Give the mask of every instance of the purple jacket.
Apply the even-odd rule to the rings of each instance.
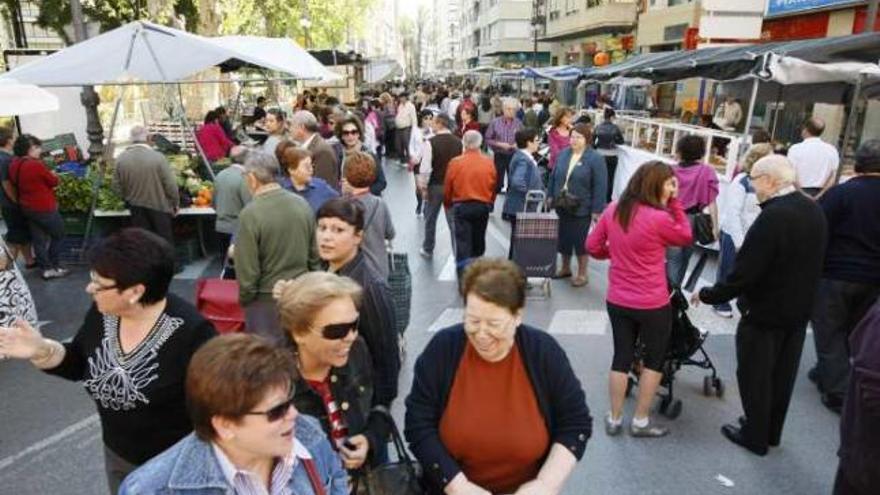
[[[838,454],[841,460],[840,467],[849,482],[866,493],[877,490],[880,485],[880,298],[851,333],[850,344],[852,364],[849,386],[841,419],[841,444]]]

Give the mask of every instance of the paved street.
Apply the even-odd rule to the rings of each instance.
[[[562,343],[584,387],[594,419],[594,433],[584,457],[566,486],[565,494],[609,494],[632,495],[667,494],[829,494],[837,462],[838,418],[820,405],[816,389],[806,380],[806,371],[815,361],[812,339],[808,338],[782,444],[761,459],[726,441],[718,430],[741,413],[736,383],[733,334],[736,322],[715,317],[705,306],[691,310],[694,322],[711,333],[706,347],[727,385],[724,398],[702,396],[703,370],[684,368],[677,376],[677,396],[685,403],[681,417],[669,421],[673,433],[665,439],[636,440],[625,435],[612,439],[605,436],[601,420],[608,407],[606,380],[612,353],[612,340],[604,306],[606,264],[591,261],[589,287],[573,290],[566,281],[553,281],[551,298],[527,302],[526,322],[548,330]],[[4,361],[0,363],[0,495],[59,494],[105,494],[100,433],[93,403],[79,386],[37,372],[27,363]],[[410,387],[412,364],[435,330],[460,320],[460,302],[457,296],[445,222],[438,221],[440,232],[434,259],[428,262],[418,255],[422,220],[415,216],[412,178],[394,163],[385,166],[389,185],[385,198],[391,208],[398,235],[394,247],[409,253],[414,285],[412,322],[407,334],[407,356],[394,413],[402,420],[403,400]],[[29,273],[29,280],[47,336],[62,339],[73,336],[90,302],[83,290],[88,274],[81,266],[70,278],[47,283]],[[217,262],[192,265],[173,283],[173,291],[192,300],[195,278],[217,274]],[[489,255],[506,255],[509,233],[497,207],[488,236]],[[634,405],[627,402],[627,419]]]

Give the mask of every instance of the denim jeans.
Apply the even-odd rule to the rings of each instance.
[[[693,245],[684,247],[669,247],[666,252],[667,262],[667,275],[669,279],[674,286],[681,287],[685,278],[690,259],[694,251]]]
[[[722,231],[720,234],[720,238],[719,242],[720,246],[719,261],[716,274],[716,283],[723,282],[730,274],[733,270],[736,254],[737,253],[735,245],[731,236]],[[732,309],[730,302],[726,302],[714,306],[715,309],[721,311],[731,311]]]
[[[33,242],[33,247],[37,264],[43,269],[49,269],[60,268],[61,242],[65,236],[63,219],[57,210],[49,212],[37,212],[23,209],[24,214],[27,219]]]

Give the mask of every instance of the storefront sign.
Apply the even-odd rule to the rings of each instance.
[[[767,15],[770,16],[791,14],[813,9],[841,6],[850,4],[861,3],[859,0],[769,0],[767,8]]]

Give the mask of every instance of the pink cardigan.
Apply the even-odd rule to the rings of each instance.
[[[590,255],[598,259],[611,259],[607,302],[631,309],[656,309],[668,304],[669,300],[665,262],[666,258],[666,248],[670,246],[686,246],[692,243],[691,227],[679,199],[672,199],[668,210],[641,204],[636,206],[627,233],[615,218],[617,203],[613,203],[607,207],[586,241],[586,247]]]
[[[548,166],[551,171],[555,166],[555,162],[562,150],[570,146],[570,138],[560,134],[555,127],[548,132],[548,142],[550,149],[548,160]]]

